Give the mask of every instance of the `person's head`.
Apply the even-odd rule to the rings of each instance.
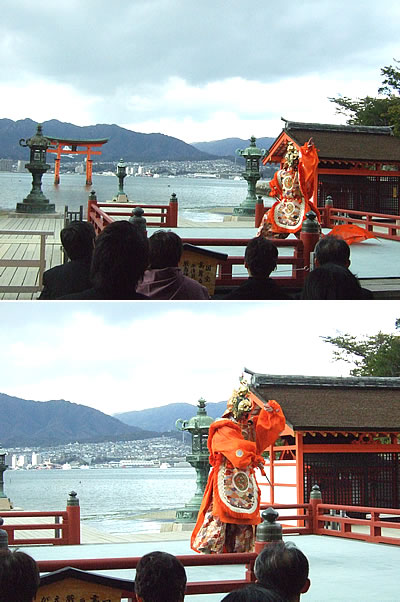
[[[66,253],[71,260],[90,259],[93,251],[95,236],[95,231],[92,223],[89,222],[73,221],[61,230],[60,237],[62,245]]]
[[[291,602],[297,602],[301,594],[307,592],[310,586],[310,582],[308,577],[309,571],[309,564],[305,555],[291,542],[278,542],[272,544],[266,545],[257,557],[255,562],[254,571],[257,582],[262,586],[276,591]]]
[[[182,254],[183,248],[182,240],[178,235],[171,231],[158,230],[149,239],[149,265],[151,269],[161,269],[169,267],[177,267],[179,263]]]
[[[91,281],[94,288],[103,291],[112,299],[127,298],[135,292],[138,283],[142,278],[148,263],[148,241],[146,235],[136,226],[127,221],[116,221],[108,225],[96,238],[91,267]]]
[[[320,239],[316,245],[314,251],[314,259],[316,267],[329,263],[334,263],[348,268],[350,264],[350,248],[346,241],[339,237],[328,235]]]
[[[362,290],[357,278],[352,274],[348,268],[332,263],[326,263],[310,272],[306,279],[303,289],[301,298],[307,300],[356,300],[362,298]]]
[[[283,598],[278,592],[268,589],[256,584],[252,584],[243,588],[235,590],[231,592],[223,598],[221,602],[288,602],[287,598]]]
[[[250,240],[246,247],[244,259],[245,259],[245,266],[248,270],[251,276],[258,278],[267,278],[276,267],[278,255],[278,249],[271,241],[263,237],[259,236]]]
[[[11,551],[7,549],[0,551],[0,602],[32,602],[36,594],[40,581],[39,571],[36,562],[31,556],[19,551]]]
[[[147,554],[142,557],[137,564],[135,582],[135,589],[136,597],[139,602],[180,602],[184,600],[184,595],[187,579],[184,567],[176,557],[168,553],[159,551],[155,551]]]

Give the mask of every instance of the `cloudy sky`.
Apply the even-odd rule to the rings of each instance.
[[[1,302],[0,364],[2,368],[0,391],[9,395],[40,401],[63,399],[93,407],[109,414],[181,402],[196,404],[201,396],[211,403],[226,399],[235,387],[244,367],[260,373],[348,376],[350,365],[332,361],[333,347],[321,340],[321,336],[334,335],[338,332],[360,335],[394,331],[395,318],[400,317],[398,302],[389,301],[357,304],[353,302],[214,302],[93,303],[71,302]]]
[[[231,137],[272,136],[279,134],[282,124],[280,118],[313,122],[344,122],[344,118],[335,114],[335,108],[327,97],[376,95],[381,80],[380,69],[400,57],[398,32],[400,3],[395,0],[364,0],[360,2],[344,0],[287,0],[283,2],[246,2],[240,0],[71,0],[2,0],[0,27],[0,118],[46,120],[53,118],[83,126],[98,123],[113,123],[144,133],[159,132],[191,142]]]

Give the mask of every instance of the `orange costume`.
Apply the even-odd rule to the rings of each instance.
[[[263,217],[258,234],[267,237],[274,237],[283,238],[292,233],[298,232],[301,228],[307,212],[312,209],[317,215],[318,222],[320,218],[319,212],[311,199],[316,198],[315,181],[315,176],[319,161],[317,151],[311,140],[300,148],[300,153],[290,141],[288,144],[283,168],[276,172],[269,184],[271,190],[270,195],[278,199]]]
[[[229,405],[232,399],[228,403],[228,409],[223,418],[216,420],[210,427],[208,442],[211,470],[196,524],[192,534],[191,547],[196,551],[205,553],[244,552],[254,550],[254,525],[260,524],[260,491],[253,472],[264,465],[264,460],[261,454],[269,446],[274,443],[280,432],[284,429],[285,419],[279,404],[272,400],[265,406],[260,408],[253,395],[242,382],[237,399],[248,404],[248,412],[237,412]]]

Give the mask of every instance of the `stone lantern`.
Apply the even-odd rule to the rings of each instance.
[[[38,123],[36,134],[27,140],[23,139],[19,141],[20,146],[27,147],[30,149],[30,161],[24,165],[32,173],[32,189],[28,196],[24,199],[22,203],[17,203],[16,210],[17,213],[55,213],[55,204],[49,203],[49,201],[44,195],[41,188],[42,184],[42,175],[51,167],[46,162],[46,154],[47,150],[50,145],[50,140],[42,135],[42,126]]]
[[[236,154],[244,157],[246,162],[245,167],[245,171],[241,174],[248,183],[248,189],[246,199],[236,208],[234,210],[234,215],[255,216],[255,206],[257,201],[256,190],[256,184],[261,176],[259,169],[260,165],[260,159],[264,157],[266,151],[263,149],[259,149],[256,145],[256,139],[253,135],[250,139],[250,146],[243,150],[237,149]]]
[[[117,165],[117,169],[116,174],[119,182],[119,186],[117,195],[113,198],[113,202],[128,202],[128,198],[124,190],[124,179],[127,174],[127,166],[122,157]]]
[[[207,402],[201,398],[198,402],[198,410],[196,416],[184,422],[181,418],[176,423],[177,430],[188,431],[192,437],[192,453],[185,458],[196,469],[196,481],[197,489],[192,499],[184,507],[176,511],[176,521],[180,523],[192,523],[196,521],[202,500],[208,477],[209,469],[209,451],[207,445],[209,428],[214,419],[207,415],[205,407]]]
[[[10,502],[4,492],[4,482],[3,473],[7,470],[8,466],[5,461],[6,454],[5,450],[0,449],[0,510],[10,510],[11,506]]]

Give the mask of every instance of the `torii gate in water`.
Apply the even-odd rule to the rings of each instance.
[[[98,148],[99,149],[103,144],[107,143],[108,138],[103,139],[85,140],[68,139],[46,136],[49,140],[51,145],[48,149],[48,152],[56,154],[55,163],[55,171],[54,184],[57,185],[60,183],[60,159],[62,154],[86,154],[86,185],[92,185],[92,162],[91,155],[101,155],[101,150],[92,150]],[[79,151],[78,147],[82,147]]]

